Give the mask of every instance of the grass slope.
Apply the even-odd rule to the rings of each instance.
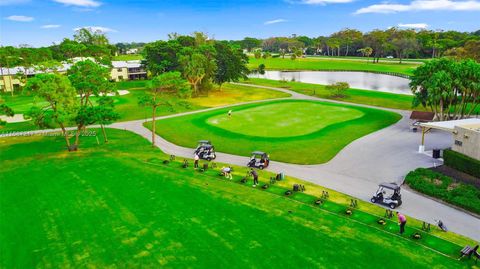
[[[0,139],[2,170],[0,174],[0,254],[0,267],[7,268],[127,267],[234,268],[288,268],[380,268],[388,264],[388,268],[465,268],[472,263],[461,262],[425,247],[420,243],[393,235],[388,226],[384,231],[371,225],[366,225],[355,215],[349,218],[331,212],[336,204],[326,202],[324,210],[302,203],[304,195],[294,199],[283,197],[271,192],[251,188],[220,179],[214,171],[201,174],[190,169],[180,169],[178,163],[170,165],[154,165],[144,162],[165,156],[158,150],[151,148],[142,137],[118,130],[108,130],[111,144],[97,146],[94,137],[83,138],[83,149],[75,153],[65,153],[60,137],[21,137]],[[427,235],[424,243],[439,248],[453,257],[460,247]],[[399,229],[393,224],[393,230]]]
[[[284,105],[294,104],[294,105],[268,111],[268,105],[263,113],[274,113],[270,122],[268,117],[264,121],[270,123],[260,124],[255,120],[244,124],[236,132],[232,132],[217,126],[213,126],[207,122],[213,117],[226,114],[229,109],[220,109],[203,113],[190,115],[162,120],[156,122],[157,133],[166,139],[178,145],[189,147],[195,147],[198,140],[205,139],[211,140],[218,151],[228,153],[245,156],[249,156],[252,151],[257,150],[268,152],[273,160],[292,163],[305,164],[314,164],[327,162],[332,158],[343,148],[351,142],[367,134],[390,125],[399,120],[400,116],[394,113],[373,109],[310,101],[276,101],[260,104],[251,104],[233,108],[234,114],[247,109],[251,109],[265,105],[277,104]],[[296,135],[287,128],[280,129],[276,127],[274,132],[283,132],[285,137],[275,137],[250,136],[251,132],[260,129],[267,129],[279,119],[283,122],[288,122],[295,119],[290,117],[288,111],[305,105],[310,106],[314,104],[319,104],[326,108],[331,108],[335,111],[339,109],[349,109],[356,114],[360,112],[365,115],[342,122],[332,122],[327,126],[311,133],[303,135]],[[304,112],[303,116],[308,119],[317,113],[328,114],[326,110],[320,111]],[[307,128],[308,121],[298,125],[294,128]],[[152,122],[148,122],[145,126],[150,127]],[[294,113],[295,117],[301,116]]]
[[[382,62],[378,63],[364,62],[356,60],[342,60],[315,58],[299,58],[295,60],[279,58],[257,59],[250,56],[248,65],[250,69],[257,69],[260,64],[264,64],[267,70],[339,70],[360,71],[383,72],[390,72],[411,75],[413,71],[419,64],[406,63],[398,64],[400,63]]]

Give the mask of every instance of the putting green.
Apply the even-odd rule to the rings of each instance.
[[[301,164],[317,164],[326,162],[333,158],[337,153],[354,140],[395,123],[402,117],[395,113],[376,109],[317,101],[297,100],[282,100],[257,103],[220,109],[156,121],[157,133],[166,139],[178,145],[192,148],[196,146],[198,140],[206,139],[212,141],[218,151],[238,155],[249,156],[252,151],[259,150],[269,153],[272,160]],[[227,112],[233,109],[232,118],[227,118]],[[144,125],[151,129],[151,121]]]
[[[304,135],[312,133],[333,124],[347,121],[362,117],[364,113],[355,109],[344,107],[334,107],[319,103],[305,103],[291,102],[289,103],[278,103],[245,109],[238,111],[232,110],[232,116],[230,117],[226,114],[222,114],[211,117],[207,121],[208,124],[236,133],[253,136],[266,137],[288,137]]]

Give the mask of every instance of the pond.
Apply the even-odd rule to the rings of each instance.
[[[274,80],[280,80],[293,81],[316,84],[326,85],[338,82],[348,82],[351,88],[377,91],[400,94],[412,95],[409,85],[410,80],[405,78],[382,74],[363,72],[324,71],[265,71],[265,75],[255,74],[251,75],[252,78],[262,78]]]

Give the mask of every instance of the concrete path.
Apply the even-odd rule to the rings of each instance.
[[[379,108],[400,113],[404,117],[396,124],[363,137],[351,143],[338,154],[329,163],[318,165],[299,165],[276,162],[272,162],[268,170],[274,172],[283,172],[293,177],[301,179],[368,201],[377,188],[380,182],[393,182],[402,183],[404,176],[410,171],[418,167],[431,167],[440,162],[424,154],[416,153],[421,135],[410,131],[409,111]],[[435,219],[441,219],[451,231],[467,236],[480,242],[480,219],[451,207],[407,190],[402,189],[403,204],[398,210],[418,219],[433,223]],[[169,142],[156,134],[156,146],[166,153],[186,158],[192,158],[193,149],[182,147]],[[144,120],[114,123],[108,127],[134,132],[151,141],[151,132],[143,126]],[[452,141],[451,134],[440,132],[434,132],[427,135],[427,148],[445,148],[451,145]],[[217,162],[244,166],[250,158],[217,152]],[[289,99],[319,100],[328,102],[343,103],[304,95],[284,89],[245,84],[240,84],[246,86],[257,87],[281,91],[293,95]],[[159,117],[158,120],[204,112],[226,107],[238,106],[246,103],[207,109]],[[264,100],[247,103],[264,102]],[[355,106],[355,104],[345,103],[346,104]],[[372,107],[364,105],[357,106]]]

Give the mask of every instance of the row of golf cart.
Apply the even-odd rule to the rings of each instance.
[[[214,160],[216,157],[215,148],[209,140],[199,140],[197,147],[193,153],[201,159],[209,161]],[[270,162],[268,154],[264,152],[258,151],[254,151],[247,165],[249,167],[254,168],[263,169],[268,167]]]
[[[399,207],[402,203],[400,191],[400,186],[394,183],[381,183],[378,189],[374,195],[371,199],[371,202],[381,204],[387,206],[392,209]],[[194,153],[201,159],[209,161],[216,159],[215,147],[207,140],[200,140],[196,149]],[[261,169],[262,170],[268,167],[270,162],[268,154],[264,152],[258,151],[254,151],[246,167]]]

